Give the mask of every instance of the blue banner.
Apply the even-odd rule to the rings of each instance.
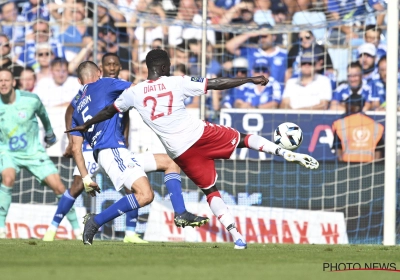
[[[276,110],[259,110],[255,109],[251,110],[237,109],[222,109],[220,117],[220,124],[234,128],[243,133],[248,134],[256,134],[273,141],[273,134],[276,127],[282,123],[287,122],[291,122],[297,124],[303,130],[303,142],[296,152],[308,154],[319,160],[336,160],[336,155],[331,148],[333,142],[332,123],[343,115],[328,111],[306,111]],[[261,152],[245,149],[237,149],[236,154],[236,159],[243,159],[247,158],[258,159],[265,159],[272,158],[275,160],[283,160],[279,157],[274,157]],[[372,114],[367,114],[371,117],[384,125],[385,116],[385,112],[375,112]]]

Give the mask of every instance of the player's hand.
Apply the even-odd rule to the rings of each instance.
[[[100,193],[100,189],[97,183],[93,181],[92,180],[89,174],[86,175],[86,176],[82,178],[85,190],[85,192],[94,197],[96,196],[96,192],[99,193]]]
[[[312,157],[308,155],[304,154],[297,153],[290,151],[285,151],[284,155],[283,156],[285,159],[286,160],[290,162],[294,162],[306,168],[313,169],[317,169],[319,166],[319,162]]]
[[[263,86],[267,85],[269,81],[269,80],[262,75],[260,76],[252,77],[252,82],[255,84],[259,84]]]
[[[88,130],[88,128],[84,125],[80,125],[82,126],[75,126],[77,127],[67,129],[64,133],[69,133],[75,131],[84,132]]]
[[[51,134],[46,134],[45,138],[44,136],[44,141],[46,144],[45,148],[48,148],[54,145],[57,141],[56,135],[52,132]]]
[[[72,148],[73,146],[71,142],[70,141],[66,148],[64,153],[63,156],[67,158],[72,158],[73,156],[72,152]]]

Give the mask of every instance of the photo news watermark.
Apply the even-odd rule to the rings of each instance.
[[[332,263],[324,262],[323,265],[323,271],[326,272],[334,272],[357,271],[369,271],[373,270],[377,271],[400,272],[400,269],[397,269],[398,266],[393,262],[382,263],[378,262],[346,262]]]

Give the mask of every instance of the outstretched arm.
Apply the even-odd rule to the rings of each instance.
[[[74,110],[73,106],[70,104],[67,108],[66,112],[65,113],[65,125],[66,129],[71,128],[72,126],[72,117]],[[67,146],[63,155],[64,157],[68,157],[68,158],[72,157],[72,141],[71,136],[68,132],[68,138],[69,142]]]
[[[78,131],[83,132],[85,131],[94,124],[104,121],[108,119],[110,119],[119,111],[113,106],[115,105],[111,104],[103,109],[96,115],[91,119],[84,123],[83,125],[74,127],[69,129],[64,132],[68,133],[74,131]]]
[[[260,84],[264,86],[270,81],[263,76],[256,76],[256,77],[234,78],[220,78],[208,79],[207,90],[221,90],[233,88],[242,85],[246,83]]]

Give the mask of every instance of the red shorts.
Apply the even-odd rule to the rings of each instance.
[[[174,160],[191,180],[199,187],[203,189],[207,189],[213,186],[217,179],[217,172],[216,174],[214,159],[228,159],[232,154],[238,145],[240,138],[240,133],[236,130],[232,128],[214,124],[205,121],[205,128],[203,134],[198,141],[182,154]]]

